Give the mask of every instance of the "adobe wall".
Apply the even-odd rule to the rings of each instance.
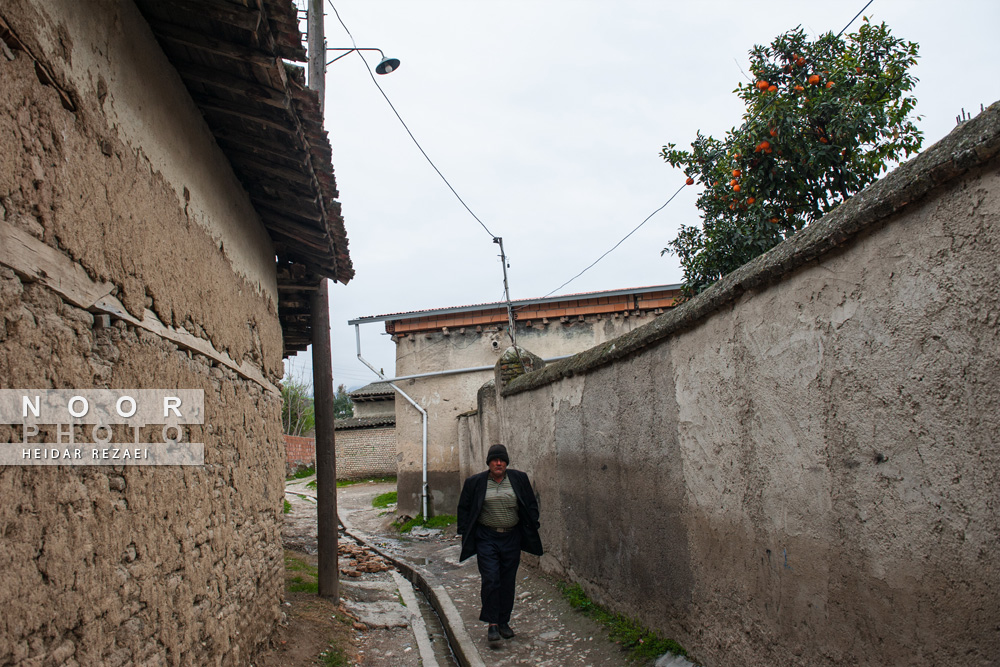
[[[462,481],[469,473],[460,456],[458,416],[476,407],[476,396],[479,389],[493,375],[492,370],[471,373],[400,381],[396,384],[428,412],[428,461],[430,490],[429,513],[455,514]],[[398,338],[396,352],[396,376],[404,376],[436,371],[493,365],[511,342],[505,331],[485,328],[480,332],[470,327],[461,332],[421,332]],[[565,323],[553,320],[546,324],[535,320],[530,327],[517,323],[517,343],[546,359],[576,353],[629,331],[652,319],[652,315],[630,316],[572,318]],[[422,420],[419,412],[401,397],[395,401],[397,438],[399,451],[398,496],[401,510],[412,515],[419,514],[422,477]]]
[[[1000,494],[1000,264],[1000,105],[996,105],[800,234],[724,279],[710,290],[628,335],[512,381],[498,401],[500,431],[518,465],[532,475],[541,508],[542,567],[582,583],[591,597],[680,641],[700,663],[710,667],[746,665],[993,665],[1000,654],[1000,519],[995,500]],[[485,401],[476,416],[465,417],[470,435],[488,407]]]
[[[175,72],[170,67],[132,3],[11,0],[2,4],[0,16],[30,51],[0,48],[0,232],[20,235],[33,250],[8,259],[19,271],[0,264],[0,388],[203,388],[207,423],[190,431],[190,440],[205,442],[204,467],[115,467],[13,466],[0,469],[0,603],[6,621],[0,625],[0,663],[77,664],[247,664],[279,619],[283,580],[281,535],[284,457],[280,421],[281,336],[275,305],[274,252],[263,228]],[[94,315],[53,275],[23,268],[47,248],[60,266],[82,267],[91,286],[103,286],[124,306],[123,319]],[[130,322],[152,319],[201,343],[180,346]],[[63,107],[56,87],[40,82],[32,55],[74,103],[74,112]],[[20,429],[0,425],[0,443],[20,440]],[[216,351],[209,356],[191,350],[200,346]]]

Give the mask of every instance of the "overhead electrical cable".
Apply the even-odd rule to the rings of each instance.
[[[468,205],[451,184],[422,147],[400,114],[379,83],[367,62],[361,53],[356,51],[364,64],[373,82],[415,145],[426,160],[466,210],[482,227],[493,239],[497,238]],[[357,48],[355,40],[331,0],[327,1],[333,10],[338,20],[349,36],[355,49]]]
[[[624,237],[587,267],[558,287],[542,297],[545,298],[560,290],[581,276],[622,244],[626,240],[637,231],[657,213],[665,208],[683,189],[687,185],[684,184],[662,205],[651,213],[638,225],[633,229]]]
[[[669,204],[686,185],[681,186],[664,204],[652,213],[641,223],[596,260],[582,271],[575,276],[541,298],[550,296],[563,288],[581,276],[618,247],[641,227],[651,218]],[[869,0],[859,12],[840,31],[837,36],[839,38],[875,0]],[[760,114],[767,110],[775,101],[772,97],[758,113]],[[712,156],[712,160],[725,152],[721,149]]]

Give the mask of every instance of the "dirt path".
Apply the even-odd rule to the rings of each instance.
[[[300,592],[288,591],[289,587],[303,587],[315,582],[317,550],[315,490],[307,488],[311,478],[286,483],[286,497],[292,508],[285,516],[283,535],[286,551],[286,593],[284,607],[286,618],[272,642],[272,646],[253,663],[259,667],[312,667],[316,665],[362,665],[366,667],[420,667],[420,657],[406,608],[400,603],[398,584],[391,571],[391,564],[371,553],[342,533],[339,538],[340,596],[338,603],[318,597],[314,588]],[[371,509],[371,499],[385,490],[395,489],[394,485],[359,485],[338,489],[338,504],[341,515],[356,512],[365,501]],[[364,526],[379,530],[380,521],[375,511],[366,512]],[[321,661],[321,654],[331,652],[331,644],[340,647],[340,657]]]
[[[415,536],[401,536],[389,527],[395,514],[372,508],[371,501],[379,494],[395,490],[395,484],[360,483],[338,489],[338,513],[344,525],[375,548],[416,568],[431,585],[439,585],[456,609],[458,622],[467,632],[468,650],[491,666],[531,665],[545,667],[634,665],[618,645],[607,638],[607,629],[572,608],[563,597],[553,579],[524,564],[518,574],[517,599],[511,623],[518,636],[494,645],[486,641],[485,625],[479,622],[479,577],[474,558],[458,563],[459,543],[453,528]],[[333,664],[373,667],[416,667],[432,663],[433,659],[421,662],[420,649],[427,649],[427,633],[422,633],[423,646],[419,646],[411,624],[416,623],[402,603],[402,588],[411,585],[392,571],[364,572],[358,564],[377,555],[368,552],[360,559],[351,557],[361,548],[341,532],[341,604],[337,607],[311,593],[289,593],[285,601],[289,622],[281,631],[276,647],[256,665],[299,667],[317,664],[319,654],[332,639],[338,641],[344,650],[343,662]],[[308,479],[288,483],[286,496],[292,506],[282,534],[291,557],[316,565],[316,520],[315,491],[307,488]],[[679,659],[660,663],[679,666],[692,664]]]

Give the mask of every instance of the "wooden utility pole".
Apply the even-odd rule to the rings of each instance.
[[[337,600],[339,595],[338,536],[338,519],[336,485],[334,391],[333,382],[328,280],[321,277],[319,288],[314,294],[311,304],[312,326],[312,356],[314,392],[316,448],[318,547],[318,591],[320,596]],[[320,109],[324,106],[325,84],[325,43],[323,27],[323,0],[309,0],[308,19],[309,87],[319,93]]]

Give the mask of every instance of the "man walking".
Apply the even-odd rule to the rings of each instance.
[[[477,553],[482,583],[481,591],[482,605],[480,620],[488,623],[488,641],[492,642],[512,638],[515,634],[509,624],[514,601],[514,588],[522,550],[540,556],[543,552],[539,532],[539,513],[537,501],[526,473],[507,467],[510,461],[506,447],[500,443],[490,446],[487,456],[487,470],[465,479],[458,506],[457,529],[462,539],[460,562]]]

